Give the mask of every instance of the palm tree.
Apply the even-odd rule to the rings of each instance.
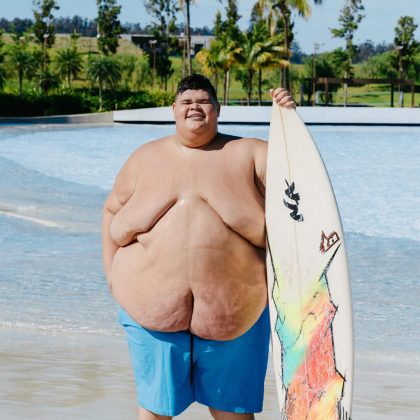
[[[282,52],[283,48],[273,43],[274,39],[270,39],[266,40],[266,28],[259,23],[257,23],[252,26],[251,30],[243,34],[243,42],[241,43],[240,54],[238,60],[247,72],[247,79],[246,83],[247,89],[247,104],[250,105],[251,101],[253,82],[255,74],[258,70],[258,80],[259,102],[261,105],[262,89],[262,69],[275,64],[282,66],[282,67],[287,66],[287,61],[280,59],[279,52]]]
[[[6,73],[4,69],[0,63],[0,90],[3,89],[4,86],[6,82]]]
[[[220,43],[216,41],[213,41],[208,49],[203,48],[196,54],[195,59],[201,64],[203,73],[208,76],[213,76],[215,88],[216,88],[216,94],[218,90],[218,79],[219,71],[221,67],[219,61],[220,47]]]
[[[238,59],[239,62],[246,71],[247,77],[246,81],[247,101],[247,105],[250,105],[251,100],[253,83],[253,79],[256,69],[256,59],[261,49],[261,43],[256,35],[255,26],[253,26],[252,30],[244,33],[243,35],[243,39],[241,43],[240,52]]]
[[[269,39],[268,40],[260,44],[260,51],[256,58],[256,67],[258,70],[258,104],[261,105],[262,101],[262,80],[263,70],[269,68],[277,67],[284,68],[289,66],[290,62],[281,58],[281,54],[283,51],[283,47],[278,45],[277,40]]]
[[[101,112],[103,103],[102,96],[103,90],[105,87],[109,87],[114,88],[118,83],[121,79],[122,73],[120,64],[114,58],[110,56],[100,55],[90,60],[88,64],[87,76],[93,83],[97,83],[99,88],[99,109]]]
[[[291,44],[293,37],[291,26],[291,15],[292,11],[297,11],[299,15],[306,18],[310,16],[311,11],[308,0],[258,0],[257,4],[254,6],[254,10],[260,13],[261,16],[265,16],[271,31],[271,35],[274,35],[277,24],[275,21],[276,16],[281,19],[282,23],[283,39],[283,51],[282,58],[289,61],[291,54]],[[283,67],[281,73],[281,85],[290,91],[290,86],[289,67]],[[323,0],[314,0],[314,4],[321,4]]]
[[[69,48],[65,48],[58,51],[55,60],[55,64],[59,74],[63,78],[67,79],[68,88],[71,89],[71,80],[76,78],[83,69],[83,65],[82,54],[78,52],[76,47],[74,46]]]
[[[229,87],[230,77],[230,71],[235,64],[239,61],[241,53],[241,49],[236,41],[230,39],[226,36],[222,36],[219,41],[219,51],[217,60],[219,64],[219,66],[223,72],[223,104],[226,105],[228,100]]]
[[[6,82],[6,71],[3,65],[4,60],[5,56],[5,52],[3,51],[4,45],[5,44],[3,40],[3,29],[0,28],[0,91],[4,86]]]
[[[202,49],[196,56],[198,62],[203,65],[202,70],[208,75],[214,74],[216,89],[218,84],[218,70],[223,71],[223,105],[227,104],[229,88],[230,71],[235,64],[238,63],[241,55],[241,48],[237,45],[239,44],[223,34],[219,39],[213,41],[209,49]]]
[[[6,82],[6,72],[2,64],[4,60],[5,53],[2,51],[4,43],[2,39],[1,40],[2,34],[2,30],[0,30],[0,90],[3,88]]]
[[[59,79],[57,75],[51,72],[48,68],[49,67],[43,68],[41,67],[40,71],[36,74],[36,76],[38,83],[39,87],[43,92],[45,96],[47,96],[49,91],[50,90],[58,87],[59,85]]]
[[[9,51],[8,58],[10,66],[13,70],[17,72],[19,85],[19,95],[22,95],[23,91],[23,80],[25,76],[29,76],[32,74],[34,67],[34,59],[32,55],[22,47],[18,45],[13,45]]]

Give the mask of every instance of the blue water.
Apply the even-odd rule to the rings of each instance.
[[[93,127],[70,126],[65,128],[4,126],[0,128],[0,327],[39,331],[108,334],[120,334],[114,318],[115,310],[102,273],[100,254],[100,229],[101,207],[117,172],[130,153],[143,143],[172,132],[173,126],[150,126],[116,125]],[[417,324],[420,314],[418,300],[420,296],[420,173],[419,169],[420,145],[420,128],[362,127],[312,127],[311,131],[325,161],[336,195],[347,239],[354,305],[356,347],[373,357],[396,358],[403,364],[407,350],[419,361],[420,331]],[[268,138],[268,127],[227,126],[222,128],[224,132],[262,138]]]

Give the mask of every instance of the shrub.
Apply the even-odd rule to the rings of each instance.
[[[47,96],[39,94],[25,94],[21,96],[9,93],[0,93],[0,116],[10,117],[17,116],[25,117],[32,116],[63,115],[96,112],[99,108],[99,98],[97,94],[88,89],[80,89],[75,91]],[[108,90],[103,93],[103,104],[102,109],[105,111],[111,111],[117,109],[130,109],[150,107],[165,106],[171,105],[174,99],[173,94],[166,92],[155,92],[141,91],[137,92]]]

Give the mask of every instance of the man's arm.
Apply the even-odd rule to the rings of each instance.
[[[263,197],[265,198],[266,174],[267,155],[268,143],[262,140],[258,140],[255,145],[254,152],[254,157],[255,173],[254,177],[257,188]]]
[[[135,163],[136,160],[133,154],[125,164],[117,176],[112,190],[105,202],[103,207],[102,228],[102,249],[103,265],[108,284],[111,290],[111,285],[109,275],[113,259],[120,246],[112,239],[110,232],[110,228],[113,218],[127,202],[131,197],[135,189],[136,178]]]
[[[255,169],[255,182],[258,189],[264,198],[265,197],[266,175],[267,155],[268,143],[263,141],[258,141],[256,144],[254,153]],[[279,106],[292,109],[296,109],[296,104],[290,94],[286,89],[280,87],[275,89],[270,89],[270,94],[274,100]]]

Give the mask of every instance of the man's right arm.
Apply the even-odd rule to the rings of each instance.
[[[108,284],[111,290],[111,285],[109,275],[114,257],[120,246],[112,239],[110,232],[110,227],[114,217],[128,201],[134,192],[136,180],[135,162],[136,160],[133,154],[125,164],[117,176],[112,190],[106,200],[103,207],[102,224],[102,249],[103,265]]]

